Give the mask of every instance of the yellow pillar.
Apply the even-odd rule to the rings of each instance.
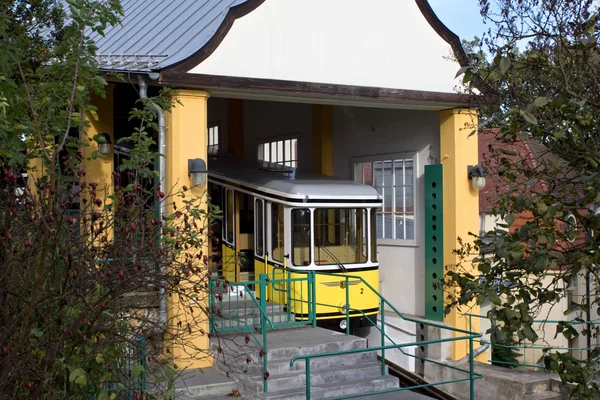
[[[104,201],[109,196],[113,194],[112,175],[114,168],[114,156],[112,152],[102,157],[97,157],[92,160],[92,154],[98,150],[98,143],[94,140],[94,136],[104,133],[108,134],[112,143],[114,143],[114,125],[113,96],[114,84],[108,84],[106,88],[106,94],[104,98],[99,96],[93,95],[90,102],[93,106],[97,107],[96,115],[86,115],[90,125],[85,131],[81,139],[82,145],[83,167],[86,171],[86,176],[85,181],[88,183],[96,182],[98,185],[96,191],[96,196]],[[82,208],[90,209],[86,206]]]
[[[188,160],[198,158],[207,161],[207,101],[209,97],[209,92],[198,90],[180,90],[174,97],[175,105],[171,112],[166,114],[166,135],[167,139],[166,182],[165,193],[176,193],[184,186],[192,187],[188,173]],[[179,301],[176,295],[167,297],[167,333],[165,347],[167,357],[172,358],[180,368],[200,368],[209,366],[213,363],[207,352],[199,353],[197,349],[209,349],[208,335],[199,335],[197,331],[209,332],[207,316],[202,316],[203,320],[202,326],[195,326],[192,333],[176,343],[168,340],[168,332],[180,330],[179,322],[185,323],[182,319],[188,314],[190,305]],[[206,185],[202,187],[196,187],[189,189],[187,199],[194,197],[199,199],[201,205],[206,205]],[[208,309],[207,296],[199,300],[200,304],[194,305],[196,316],[204,309]],[[184,208],[183,199],[176,196],[173,199],[179,209]],[[207,254],[208,249],[205,243],[202,254]],[[169,204],[168,215],[174,211]]]
[[[332,146],[333,124],[333,107],[330,105],[313,105],[312,112],[313,132],[312,137],[313,159],[313,172],[331,176],[333,175],[333,150]]]
[[[447,268],[451,268],[458,263],[458,257],[452,250],[459,248],[458,240],[459,236],[464,242],[472,241],[469,232],[477,233],[479,229],[479,197],[468,178],[468,166],[478,164],[478,112],[472,109],[451,109],[439,113],[440,119],[440,151],[443,168],[443,208],[444,230],[444,258]],[[445,318],[446,323],[456,328],[469,330],[469,319],[454,308]],[[459,359],[463,357],[469,352],[468,341],[464,340],[453,342],[451,355],[453,359]],[[479,314],[479,306],[472,304],[473,308],[468,308],[468,313]],[[472,329],[479,332],[479,323],[475,317]]]

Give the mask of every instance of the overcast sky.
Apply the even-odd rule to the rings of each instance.
[[[452,31],[462,39],[470,40],[476,35],[481,37],[481,33],[485,31],[489,26],[484,25],[479,11],[478,0],[429,0],[430,4],[442,22]]]

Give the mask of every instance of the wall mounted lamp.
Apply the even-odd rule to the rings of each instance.
[[[471,164],[468,168],[468,179],[472,181],[472,185],[474,189],[478,191],[485,188],[486,182],[485,176],[485,172],[483,167],[479,165],[471,166]]]
[[[208,171],[207,169],[206,162],[202,158],[188,159],[188,174],[190,177],[192,186],[201,185],[206,184]]]
[[[98,144],[98,151],[104,155],[110,154],[111,150],[112,142],[109,134],[107,133],[103,133],[96,135],[95,138],[94,138]]]

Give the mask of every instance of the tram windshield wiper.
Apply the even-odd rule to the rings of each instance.
[[[348,272],[346,267],[341,262],[326,246],[318,245],[317,243],[317,248],[319,249],[323,249],[326,254],[330,257],[332,258],[335,263],[340,269],[341,271],[346,273]]]

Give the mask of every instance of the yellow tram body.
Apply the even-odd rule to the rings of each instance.
[[[373,322],[379,310],[379,299],[366,285],[379,289],[379,269],[376,247],[375,211],[381,207],[381,200],[375,189],[369,186],[309,173],[271,163],[250,164],[231,158],[211,160],[209,176],[209,194],[213,203],[221,206],[224,216],[214,227],[215,237],[211,249],[215,263],[214,267],[229,282],[257,281],[260,274],[267,274],[275,283],[268,285],[266,292],[267,301],[284,305],[299,320],[308,320],[308,284],[294,278],[305,278],[309,272],[314,272],[316,316],[320,326],[345,319],[347,304],[354,325],[367,324],[366,315]],[[290,288],[277,280],[291,278]],[[260,285],[255,285],[256,296],[260,293]]]

